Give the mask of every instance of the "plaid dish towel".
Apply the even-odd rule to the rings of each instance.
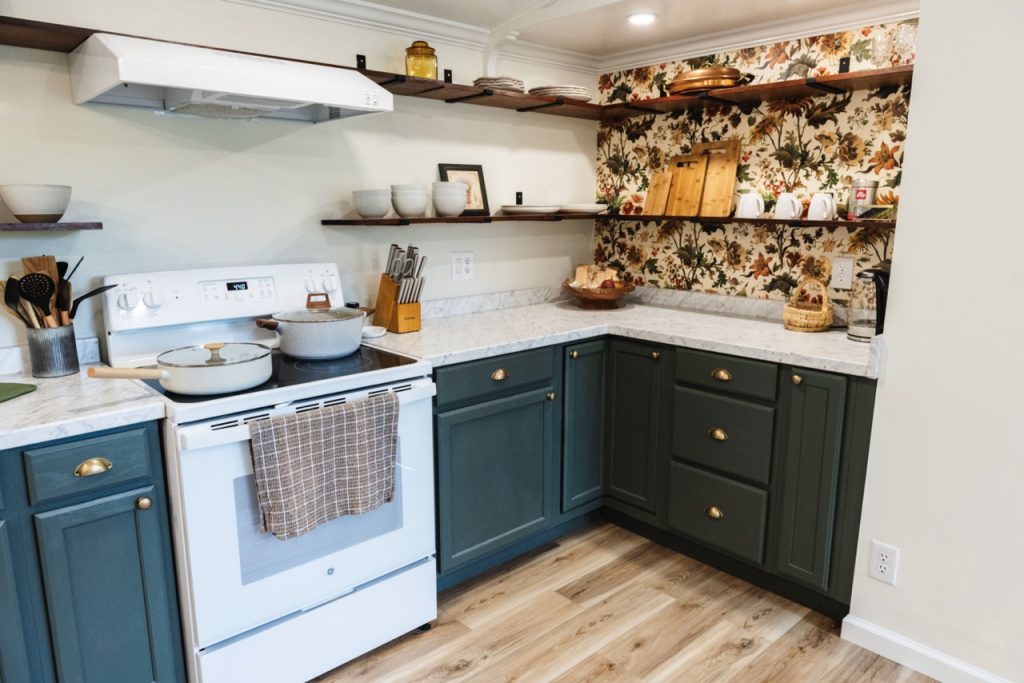
[[[399,402],[397,397],[390,393],[331,407],[249,423],[254,474],[263,528],[281,539],[294,538],[338,517],[368,512],[392,500],[394,494]]]

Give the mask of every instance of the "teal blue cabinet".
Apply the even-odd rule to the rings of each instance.
[[[779,462],[781,470],[777,489],[776,546],[776,571],[783,576],[818,590],[825,591],[830,588],[830,569],[843,441],[843,423],[846,410],[847,379],[841,376],[810,370],[783,367],[781,371],[781,389],[780,405],[782,417]]]
[[[31,680],[26,641],[22,625],[22,619],[15,582],[12,553],[6,520],[0,518],[0,681],[27,681]]]
[[[605,396],[607,343],[604,339],[564,346],[563,421],[561,511],[566,513],[599,499],[604,492]]]
[[[493,554],[550,526],[554,509],[553,475],[558,437],[555,389],[550,385],[438,414],[437,418],[439,558],[440,571],[446,572]]]
[[[62,683],[94,681],[175,681],[179,659],[167,645],[173,641],[169,579],[164,570],[160,520],[167,513],[153,485],[34,515],[58,677]]]
[[[658,345],[613,339],[609,348],[608,383],[608,438],[606,488],[609,497],[651,514],[655,513],[657,504],[660,427],[662,419],[662,349]],[[665,405],[666,413],[671,415],[671,410]]]

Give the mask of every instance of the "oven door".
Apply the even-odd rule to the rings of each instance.
[[[385,387],[320,398],[283,407],[172,427],[173,442],[178,449],[178,485],[173,493],[177,501],[179,556],[179,572],[187,571],[181,582],[191,613],[195,648],[202,649],[302,610],[307,610],[352,591],[364,584],[434,554],[433,451],[431,399],[435,388],[428,378],[393,387],[400,400],[395,499],[367,514],[340,517],[298,538],[282,540],[260,530],[260,518],[253,478],[247,420],[325,407],[389,390]]]

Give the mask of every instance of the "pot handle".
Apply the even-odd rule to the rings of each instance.
[[[277,330],[279,324],[277,321],[270,319],[256,319],[255,322],[256,325],[261,328],[271,330]]]
[[[328,293],[324,292],[312,292],[307,295],[306,306],[307,309],[331,309],[331,304]]]
[[[88,368],[87,375],[92,378],[127,379],[167,379],[168,375],[166,370],[155,368],[117,368],[97,367],[93,366]]]

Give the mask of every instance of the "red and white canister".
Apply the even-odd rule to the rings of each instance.
[[[854,220],[867,211],[874,204],[879,182],[875,180],[868,180],[858,179],[851,182],[851,191],[848,206],[848,220]]]

